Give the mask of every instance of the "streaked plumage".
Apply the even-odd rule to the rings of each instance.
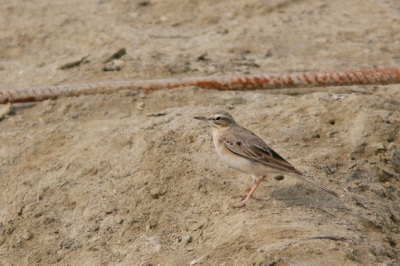
[[[299,171],[272,149],[258,136],[249,130],[238,125],[230,114],[225,111],[218,111],[209,114],[207,117],[194,117],[196,119],[208,122],[212,125],[213,133],[213,141],[217,152],[222,161],[233,168],[252,175],[253,179],[256,183],[243,203],[240,207],[245,207],[248,199],[260,183],[258,177],[262,176],[263,180],[266,174],[270,173],[289,174],[300,178],[314,185],[336,197],[340,196],[333,191],[320,185],[313,181],[307,178]]]

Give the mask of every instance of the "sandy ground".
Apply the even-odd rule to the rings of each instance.
[[[78,97],[14,107],[0,122],[0,265],[325,265],[400,265],[400,132],[400,85],[386,86],[365,86],[289,91],[285,94],[260,92],[219,92],[190,88],[146,94],[140,92]],[[400,4],[397,0],[323,1],[312,0],[228,1],[195,1],[128,0],[102,1],[2,0],[0,12],[0,86],[4,88],[117,80],[166,78],[383,67],[399,67],[400,33]],[[191,118],[216,109],[228,109],[240,124],[255,132],[292,164],[311,178],[343,195],[339,200],[291,177],[278,181],[271,174],[255,193],[265,201],[249,201],[255,212],[229,208],[240,202],[230,196],[247,192],[252,185],[251,177],[223,165],[214,150],[209,127]],[[122,47],[127,53],[113,56]],[[328,239],[305,239],[328,235]],[[341,100],[334,99],[334,94],[343,95]]]

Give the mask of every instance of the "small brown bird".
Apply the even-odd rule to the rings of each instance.
[[[244,128],[237,124],[232,116],[227,111],[218,111],[209,114],[207,117],[195,117],[193,118],[207,122],[212,126],[212,135],[215,148],[221,160],[229,166],[240,171],[251,174],[255,184],[245,198],[241,205],[233,207],[238,208],[245,207],[250,209],[246,204],[249,199],[260,184],[266,178],[266,174],[271,173],[286,175],[291,175],[302,179],[336,197],[340,197],[337,193],[307,178],[299,171],[272,149],[259,137],[248,129]]]

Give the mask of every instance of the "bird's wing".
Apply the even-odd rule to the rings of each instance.
[[[232,152],[236,154],[252,161],[261,163],[266,166],[277,170],[294,174],[298,177],[314,185],[336,197],[340,197],[337,193],[319,184],[314,181],[309,179],[296,169],[288,162],[272,149],[260,138],[252,132],[244,128],[240,127],[234,134],[224,132],[221,136],[221,139],[224,145]]]
[[[288,162],[272,149],[260,138],[252,132],[244,128],[241,127],[233,134],[225,132],[221,135],[221,139],[224,145],[232,152],[236,154],[252,161],[261,163],[273,169],[294,173],[302,174],[296,169]]]

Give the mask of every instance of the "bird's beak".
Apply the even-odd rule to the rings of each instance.
[[[205,117],[195,117],[193,118],[199,120],[203,121],[208,122],[208,119]]]

